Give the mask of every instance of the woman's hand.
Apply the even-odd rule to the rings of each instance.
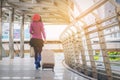
[[[47,42],[45,39],[44,41],[45,45]]]

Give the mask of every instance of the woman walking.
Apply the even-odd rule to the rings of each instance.
[[[32,18],[32,21],[30,27],[30,33],[32,36],[31,40],[30,41],[31,48],[32,46],[34,48],[35,56],[34,55],[36,68],[37,69],[41,67],[40,63],[41,59],[41,54],[42,48],[44,44],[45,41],[46,43],[46,35],[44,30],[44,26],[41,18],[39,14],[34,14]]]

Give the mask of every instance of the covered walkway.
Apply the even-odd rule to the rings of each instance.
[[[0,0],[0,80],[6,80],[4,79],[13,80],[26,80],[24,79],[33,80],[89,80],[93,80],[93,78],[99,80],[120,80],[120,0]],[[36,13],[40,14],[41,17],[44,24],[47,35],[47,42],[44,46],[43,50],[47,49],[54,52],[55,62],[55,66],[54,73],[50,70],[41,70],[36,71],[33,64],[34,62],[33,57],[34,55],[33,48],[29,46],[29,42],[30,38],[29,29],[30,24],[32,15]]]

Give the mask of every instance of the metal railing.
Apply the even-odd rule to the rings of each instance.
[[[120,52],[120,22],[119,18],[120,16],[118,8],[119,8],[114,1],[110,0],[102,0],[95,4],[87,10],[80,14],[63,32],[60,37],[63,47],[64,51],[65,59],[66,64],[72,68],[89,76],[96,78],[100,80],[119,80],[120,78],[120,68],[119,70],[120,64],[120,56],[119,58]],[[101,7],[104,10],[106,10],[103,17],[99,12],[100,10],[101,12]],[[106,6],[111,6],[111,9],[110,7],[108,13],[106,7]],[[81,25],[80,23],[82,23],[82,27]]]

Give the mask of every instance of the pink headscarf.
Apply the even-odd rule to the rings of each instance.
[[[40,15],[38,14],[34,14],[32,18],[33,21],[39,21],[40,19]]]

